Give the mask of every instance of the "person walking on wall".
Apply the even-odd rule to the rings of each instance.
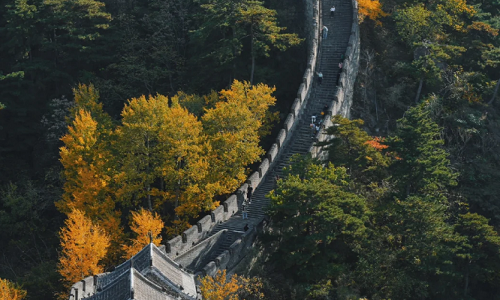
[[[249,204],[251,203],[251,199],[253,192],[253,188],[250,184],[247,190],[247,200]]]
[[[327,39],[328,32],[328,28],[325,26],[324,25],[322,30],[323,32],[323,39]]]
[[[343,67],[343,63],[341,61],[338,66],[339,66],[339,72],[342,72]]]
[[[242,205],[242,219],[248,219],[247,207],[246,207],[247,205],[245,200]]]
[[[335,11],[335,9],[336,11],[335,6],[332,6],[330,10],[330,15],[333,19],[334,15]]]
[[[318,84],[321,85],[323,80],[323,76],[322,72],[319,72],[317,73],[318,77]]]
[[[244,230],[245,232],[248,231],[249,227],[247,223],[244,227]]]

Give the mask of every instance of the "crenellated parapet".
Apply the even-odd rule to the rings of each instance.
[[[269,173],[273,171],[276,161],[286,150],[286,146],[289,142],[304,110],[310,95],[314,80],[318,57],[320,30],[320,1],[307,1],[306,7],[309,11],[305,14],[307,19],[305,24],[311,24],[308,37],[308,59],[307,68],[304,73],[303,80],[298,89],[297,96],[292,105],[291,111],[286,118],[283,127],[279,132],[275,141],[265,155],[258,169],[248,177],[244,184],[233,194],[209,215],[202,218],[197,225],[190,228],[180,235],[166,242],[166,250],[168,254],[172,259],[176,260],[179,256],[188,251],[198,243],[209,236],[210,232],[219,224],[225,221],[238,212],[238,203],[242,203],[246,198],[246,192],[249,185],[256,189]]]

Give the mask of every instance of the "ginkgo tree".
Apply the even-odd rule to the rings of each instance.
[[[163,159],[159,165],[162,180],[164,184],[163,197],[174,205],[176,218],[173,222],[173,232],[189,227],[188,218],[196,217],[200,211],[215,209],[213,198],[217,191],[216,184],[209,181],[210,166],[209,161],[210,146],[206,139],[202,124],[196,117],[174,101],[161,128],[159,139],[163,147],[162,155]]]
[[[211,147],[209,159],[211,166],[210,178],[212,182],[218,185],[218,194],[225,194],[233,191],[244,181],[247,174],[246,166],[258,160],[264,152],[259,145],[259,132],[265,121],[267,109],[275,103],[276,99],[271,94],[276,90],[264,84],[252,85],[248,82],[240,82],[235,80],[231,88],[220,92],[220,102],[216,103],[215,108],[206,110],[205,114],[201,119]]]
[[[377,25],[381,25],[382,24],[380,20],[379,19],[388,15],[387,13],[382,10],[382,4],[378,1],[380,0],[358,0],[358,14],[359,22],[363,22],[366,18],[368,18],[374,21]]]
[[[76,208],[82,211],[110,234],[113,244],[111,252],[119,256],[121,236],[120,213],[117,207],[134,210],[144,207],[151,211],[161,211],[163,220],[168,222],[167,234],[178,234],[190,226],[189,221],[198,216],[200,212],[214,209],[219,204],[215,197],[231,193],[245,180],[249,172],[246,166],[257,161],[264,152],[259,145],[260,138],[266,134],[267,126],[273,117],[268,108],[277,101],[273,94],[275,88],[263,84],[253,85],[235,80],[230,89],[200,97],[179,93],[171,98],[162,95],[134,97],[128,101],[122,111],[120,124],[114,124],[102,108],[98,93],[93,86],[80,85],[75,91],[76,106],[72,110],[68,132],[62,139],[64,146],[60,149],[61,161],[64,167],[65,182],[63,199],[57,202],[58,209],[67,214]],[[200,101],[205,101],[206,107],[201,112]],[[188,107],[195,110],[196,115],[189,111]]]
[[[129,259],[151,242],[158,246],[159,246],[162,240],[161,233],[165,223],[161,220],[160,216],[155,213],[154,214],[147,210],[142,208],[136,212],[132,212],[132,222],[131,229],[136,235],[135,239],[131,239],[131,245],[124,245],[123,249],[125,253],[125,258]]]
[[[116,129],[118,140],[116,147],[117,152],[121,154],[119,161],[120,170],[117,180],[120,186],[119,197],[124,201],[130,202],[128,204],[134,207],[145,205],[151,210],[153,209],[152,188],[153,183],[160,177],[160,171],[158,167],[162,159],[161,154],[163,147],[159,140],[159,133],[169,109],[167,97],[159,95],[155,97],[151,96],[147,98],[143,96],[129,100],[122,111],[122,125]],[[145,199],[147,203],[140,203]]]
[[[61,248],[62,248],[59,259],[58,270],[62,277],[66,287],[88,276],[98,274],[103,272],[103,267],[100,262],[106,256],[108,248],[110,244],[110,237],[100,226],[95,224],[80,210],[75,209],[68,214],[68,218],[65,222],[65,226],[60,230]]]
[[[220,271],[220,270],[213,276],[207,276],[200,278],[200,288],[203,299],[210,300],[228,300],[251,299],[264,299],[264,295],[261,291],[263,285],[261,280],[257,277],[249,278],[235,274],[228,279],[226,275],[226,270]]]
[[[87,217],[101,226],[111,237],[114,243],[111,252],[117,252],[122,232],[120,224],[120,211],[116,209],[116,202],[115,193],[111,185],[114,174],[114,161],[110,145],[112,138],[112,122],[110,117],[103,111],[97,90],[92,86],[81,85],[74,89],[75,99],[75,106],[73,107],[67,134],[61,138],[64,144],[60,149],[60,160],[64,168],[64,193],[62,199],[56,202],[57,208],[62,212],[68,214],[75,208],[85,213]]]
[[[25,299],[26,295],[27,297],[27,292],[21,288],[21,287],[14,283],[6,279],[4,279],[0,278],[0,299],[3,300],[20,300]]]

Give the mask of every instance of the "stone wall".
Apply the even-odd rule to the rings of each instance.
[[[340,77],[339,84],[334,98],[328,110],[328,115],[325,119],[324,128],[332,126],[331,118],[335,115],[340,114],[348,118],[352,101],[354,86],[358,71],[359,65],[360,39],[359,32],[357,0],[352,0],[353,12],[353,21],[351,27],[351,32],[343,63],[344,67]],[[270,163],[274,162],[280,151],[287,142],[287,138],[294,129],[301,113],[309,97],[310,87],[312,83],[314,71],[318,53],[318,28],[321,28],[321,18],[319,18],[320,6],[321,1],[307,1],[313,9],[313,15],[314,38],[311,49],[315,51],[310,58],[308,68],[305,73],[303,82],[299,88],[297,98],[292,105],[291,112],[285,122],[284,129],[282,129],[276,143],[271,149],[267,158]],[[197,275],[215,275],[218,270],[226,269],[230,270],[236,266],[246,254],[246,250],[250,248],[257,234],[258,228],[253,228],[232,244],[230,249],[225,251],[221,254],[213,261],[207,264]],[[312,146],[309,151],[313,157],[324,158],[329,154],[325,151],[322,151],[321,147]],[[326,141],[329,137],[320,131],[316,137],[318,141]],[[247,187],[243,186],[238,194],[243,197]],[[262,222],[259,227],[263,226]]]
[[[340,78],[340,82],[332,102],[329,107],[322,129],[332,126],[331,118],[335,115],[341,115],[348,118],[350,115],[350,110],[352,102],[354,88],[359,66],[360,44],[360,36],[358,20],[358,5],[357,0],[352,0],[353,10],[353,21],[348,45],[343,63],[343,69]],[[323,151],[322,147],[313,146],[310,148],[310,152],[313,157],[321,159],[325,159],[328,155],[327,151]],[[317,134],[316,139],[321,142],[329,140],[331,137],[325,134],[324,134],[322,130]]]
[[[243,258],[246,254],[248,249],[251,247],[257,235],[258,228],[254,227],[246,232],[239,238],[235,242],[231,244],[229,250],[226,250],[213,260],[206,265],[201,272],[197,272],[195,275],[196,278],[202,277],[208,275],[212,276],[216,275],[217,271],[226,269],[230,270],[238,264]],[[258,227],[262,227],[262,224]]]
[[[284,124],[284,128],[280,130],[275,142],[266,154],[257,171],[250,175],[246,181],[240,188],[209,215],[204,217],[194,226],[187,230],[182,234],[166,242],[166,251],[169,257],[175,259],[188,251],[192,248],[199,242],[206,238],[214,227],[218,224],[227,220],[238,211],[238,201],[244,201],[248,185],[252,185],[254,191],[267,174],[273,170],[274,163],[283,151],[297,125],[300,115],[303,111],[309,97],[314,76],[317,59],[318,51],[320,27],[320,14],[319,1],[305,0],[306,4],[306,27],[309,33],[307,38],[308,48],[308,64],[303,76],[303,81],[300,85],[297,93],[297,97],[294,101],[291,108],[291,112],[287,117]]]
[[[217,249],[224,240],[227,230],[221,230],[212,236],[205,239],[191,248],[190,251],[184,253],[180,255],[176,258],[176,262],[180,265],[191,270],[195,270],[202,266],[203,260],[206,257],[210,255],[213,251]]]

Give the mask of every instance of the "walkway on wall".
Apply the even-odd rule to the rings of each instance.
[[[341,56],[346,52],[351,31],[352,17],[352,5],[351,0],[322,0],[322,23],[329,29],[327,39],[323,40],[320,49],[319,63],[317,67],[317,72],[322,72],[324,77],[322,85],[318,85],[316,78],[306,107],[297,125],[293,131],[293,135],[286,146],[285,150],[275,161],[273,167],[274,172],[269,172],[253,194],[252,201],[248,208],[248,220],[243,220],[240,211],[226,221],[214,227],[211,233],[212,235],[224,229],[242,231],[246,224],[251,228],[258,225],[263,219],[265,215],[265,210],[270,201],[265,197],[275,186],[274,178],[275,174],[281,175],[291,156],[297,153],[304,154],[308,152],[314,141],[312,137],[310,125],[312,115],[320,116],[324,106],[329,106],[333,99],[336,89],[336,82],[339,71],[338,65],[341,60]],[[232,240],[225,243],[205,261],[210,261],[214,259],[231,245]],[[330,9],[333,4],[336,8],[335,17],[330,17]]]

